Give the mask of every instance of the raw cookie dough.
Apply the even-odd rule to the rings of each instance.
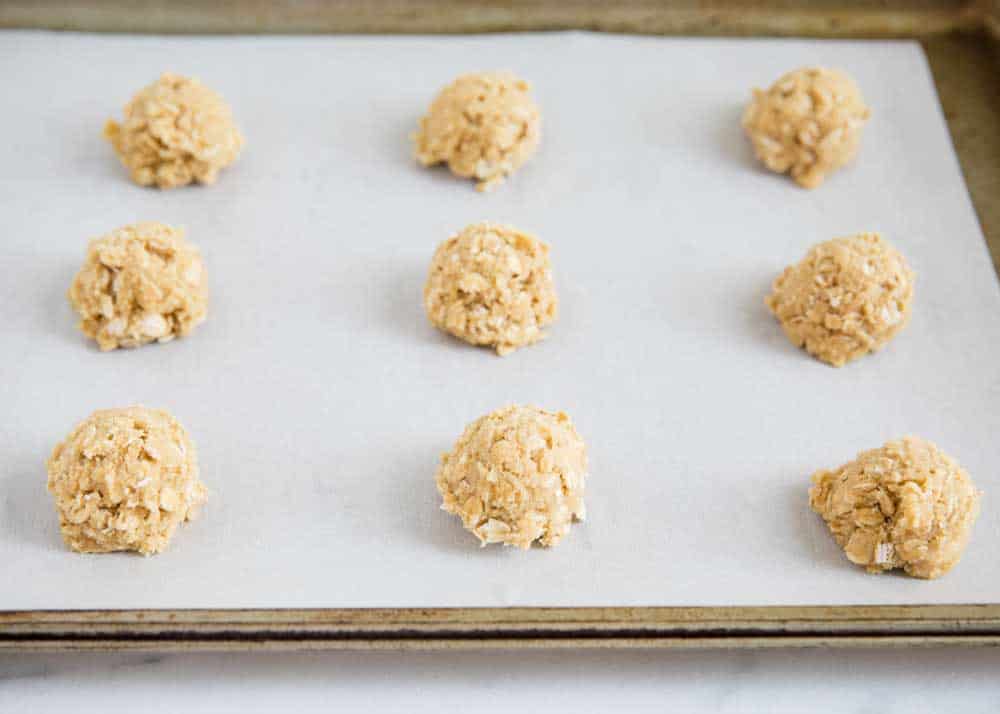
[[[463,74],[439,93],[414,136],[416,145],[415,156],[423,166],[445,163],[455,175],[478,180],[477,190],[487,190],[500,183],[533,155],[540,139],[540,112],[529,94],[530,84],[507,73]]]
[[[809,495],[811,508],[825,520],[837,543],[843,547],[848,559],[874,573],[901,567],[909,575],[922,578],[935,578],[947,572],[958,562],[968,542],[972,526],[979,512],[980,494],[965,471],[952,459],[932,443],[916,437],[906,437],[901,440],[888,442],[883,447],[860,453],[856,459],[832,471],[821,470],[814,474]]]
[[[437,487],[443,498],[442,509],[461,518],[465,527],[478,537],[482,545],[496,542],[528,549],[536,539],[544,546],[554,546],[567,534],[572,522],[585,519],[584,490],[588,465],[585,445],[567,414],[548,412],[535,407],[509,406],[482,417],[467,426],[451,452],[444,455],[436,476]]]
[[[219,170],[233,163],[241,150],[244,140],[233,119],[230,108],[220,96],[194,79],[165,72],[157,81],[141,90],[125,107],[123,125],[111,120],[105,123],[104,134],[110,142],[135,183],[145,186],[155,185],[161,188],[171,188],[192,183],[211,184],[216,181]]]
[[[853,359],[881,348],[905,326],[909,318],[915,277],[903,256],[876,233],[865,233],[854,236],[834,239],[814,246],[800,263],[789,267],[774,281],[772,292],[766,299],[766,304],[778,319],[790,341],[821,360],[839,368]]]
[[[424,291],[424,305],[430,321],[438,328],[472,344],[495,347],[497,354],[505,355],[517,348],[544,338],[543,328],[552,323],[557,316],[557,298],[551,273],[548,246],[531,236],[508,226],[483,222],[468,226],[458,234],[443,242],[435,252]]]
[[[810,189],[819,186],[828,174],[849,162],[857,153],[863,126],[871,114],[852,78],[839,71],[820,68],[804,68],[786,74],[767,90],[754,89],[752,101],[745,110],[742,121],[745,132],[751,140],[758,159],[772,171],[790,174],[799,185]]]
[[[95,339],[102,351],[123,347],[136,347],[153,341],[166,342],[189,333],[206,318],[208,297],[206,275],[199,250],[184,239],[182,230],[158,223],[148,222],[123,227],[90,242],[85,262],[75,277],[68,293],[71,304],[81,318],[80,329],[89,337]]]
[[[55,447],[47,463],[48,489],[54,496],[63,539],[70,548],[80,553],[101,553],[117,551],[137,551],[145,555],[158,553],[166,548],[179,524],[195,517],[197,508],[206,500],[206,489],[199,479],[195,448],[181,424],[166,411],[134,407],[97,411],[76,427],[64,441]]]

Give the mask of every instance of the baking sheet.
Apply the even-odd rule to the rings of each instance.
[[[993,501],[1000,490],[1000,294],[920,48],[911,42],[666,39],[567,34],[420,38],[145,38],[9,32],[0,34],[1,116],[7,139],[0,164],[0,293],[6,312],[0,355],[0,608],[372,607],[976,603],[1000,601],[1000,527]],[[63,548],[45,482],[44,460],[54,444],[93,409],[136,403],[169,408],[195,439],[211,499],[197,522],[181,528],[169,552],[156,557],[75,555]],[[847,562],[805,500],[809,474],[908,432],[935,440],[964,464],[986,495],[970,548],[958,568],[937,582],[867,574]],[[456,519],[439,511],[433,475],[439,456],[474,417],[513,401],[569,411],[589,445],[588,518],[555,550],[480,549]],[[912,323],[885,351],[836,371],[789,345],[762,303],[772,278],[817,240],[879,229],[906,254],[919,274]],[[78,333],[64,295],[90,238],[137,219],[182,224],[206,256],[212,291],[209,320],[187,340],[102,355]],[[426,267],[436,244],[470,221],[507,221],[551,243],[562,312],[549,340],[502,359],[439,334],[426,323],[420,301]],[[243,157],[212,187],[161,192],[132,186],[100,134],[103,121],[164,69],[199,76],[228,99],[249,142]],[[749,90],[805,63],[837,66],[855,75],[874,111],[858,163],[812,193],[757,168],[738,124]],[[406,137],[435,92],[461,71],[508,68],[532,79],[545,122],[541,152],[508,183],[487,196],[445,172],[417,168]]]

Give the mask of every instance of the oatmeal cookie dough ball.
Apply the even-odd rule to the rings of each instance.
[[[56,446],[47,462],[48,489],[54,497],[63,539],[70,548],[80,553],[101,553],[117,551],[136,551],[146,556],[165,550],[180,523],[195,518],[197,508],[206,500],[206,489],[199,479],[195,448],[181,424],[166,411],[134,407],[97,411],[75,428],[63,442]]]
[[[74,279],[68,293],[70,303],[81,319],[79,326],[85,335],[95,340],[102,351],[123,347],[136,347],[153,341],[166,342],[189,333],[206,318],[208,297],[206,273],[199,250],[183,238],[183,231],[160,223],[148,222],[126,226],[91,241],[84,264]]]
[[[543,329],[556,319],[558,302],[551,273],[548,246],[535,238],[508,226],[484,222],[471,225],[442,243],[435,252],[424,291],[424,305],[430,321],[438,328],[472,344],[493,347],[500,356],[544,338]]]
[[[535,407],[509,406],[482,417],[467,426],[450,453],[444,454],[436,476],[437,487],[443,498],[442,509],[460,517],[465,527],[479,538],[481,545],[501,543],[527,549],[537,540],[544,546],[554,546],[568,533],[571,523],[585,519],[584,489],[588,465],[585,445],[567,414],[548,412]]]
[[[141,90],[125,107],[123,124],[109,120],[104,127],[104,135],[112,144],[122,163],[130,172],[131,179],[139,185],[172,188],[192,183],[211,184],[215,182],[219,171],[235,161],[245,140],[234,122],[230,108],[218,94],[203,85],[196,79],[165,73],[157,81]]]
[[[821,68],[804,68],[786,74],[767,90],[756,89],[742,119],[744,130],[752,142],[758,159],[772,171],[790,174],[799,185],[811,189],[819,186],[829,174],[849,162],[857,153],[863,127],[871,114],[857,86],[850,77],[839,71]]]
[[[500,183],[533,155],[540,139],[540,112],[529,94],[530,84],[508,73],[462,74],[436,97],[414,136],[416,145],[415,156],[424,167],[445,163],[456,176],[477,179],[477,190],[485,191]]]
[[[969,540],[971,529],[979,511],[980,494],[966,472],[951,458],[932,443],[916,437],[906,437],[861,454],[854,460],[832,471],[820,470],[813,475],[809,496],[811,508],[825,520],[837,543],[844,548],[848,559],[874,573],[900,568],[913,577],[935,578],[947,572],[958,562]]]
[[[814,246],[800,263],[789,267],[774,281],[771,294],[766,298],[766,304],[779,321],[790,341],[826,363],[839,367],[851,360],[881,348],[905,326],[909,318],[915,277],[903,256],[876,233],[864,233],[858,235],[834,239]]]

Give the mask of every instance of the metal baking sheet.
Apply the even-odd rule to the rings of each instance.
[[[7,309],[0,354],[0,561],[0,609],[803,605],[989,603],[1000,601],[1000,526],[993,503],[1000,488],[1000,290],[950,142],[922,50],[913,42],[670,39],[563,34],[464,37],[144,38],[12,32],[0,36],[6,151],[0,175],[0,297]],[[134,403],[171,409],[187,427],[199,447],[203,478],[213,493],[199,520],[181,529],[169,552],[156,557],[75,555],[63,547],[45,481],[44,460],[54,444],[93,409]],[[933,439],[961,461],[985,493],[983,512],[962,564],[937,582],[867,574],[847,562],[805,502],[809,474],[907,432]],[[455,519],[439,511],[433,476],[437,461],[469,420],[511,401],[569,411],[591,449],[587,519],[555,550],[480,549]],[[886,350],[837,371],[789,345],[762,303],[772,278],[817,240],[879,229],[907,255],[919,275],[912,323]],[[137,219],[184,225],[206,256],[212,291],[209,320],[187,340],[102,355],[77,332],[64,294],[91,237]],[[562,311],[549,340],[502,359],[435,333],[423,316],[420,291],[435,244],[480,218],[509,222],[551,243]],[[133,92],[165,70],[197,75],[230,101],[248,141],[244,156],[212,187],[161,192],[132,186],[99,132]],[[859,161],[813,193],[757,168],[738,123],[750,89],[806,63],[837,66],[855,75],[874,111]],[[460,71],[508,68],[532,80],[545,122],[541,152],[508,183],[487,196],[445,172],[417,168],[407,138],[434,93]]]

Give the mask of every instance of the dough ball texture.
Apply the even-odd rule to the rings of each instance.
[[[125,106],[123,124],[110,120],[105,124],[104,135],[110,142],[135,183],[145,186],[172,188],[192,183],[211,184],[216,181],[219,171],[235,161],[244,143],[243,137],[234,122],[230,108],[220,96],[194,79],[166,73],[155,82],[142,90]]]
[[[820,68],[803,68],[784,75],[767,90],[754,89],[752,101],[745,110],[742,122],[745,132],[751,140],[758,159],[771,170],[780,173],[789,173],[798,184],[806,188],[817,188],[830,173],[849,162],[857,153],[863,127],[870,115],[859,89],[852,79],[842,72]]]
[[[123,227],[90,242],[84,264],[73,280],[67,296],[81,319],[78,327],[104,351],[122,347],[136,347],[153,341],[166,342],[189,333],[206,318],[208,297],[206,273],[199,250],[184,239],[182,230],[158,223],[148,222]]]
[[[439,93],[415,134],[416,158],[424,167],[445,163],[456,176],[477,179],[477,190],[487,190],[500,183],[533,155],[540,139],[541,113],[529,94],[530,84],[507,73],[463,74]]]
[[[436,477],[437,487],[443,498],[442,509],[460,517],[465,527],[478,537],[482,545],[496,542],[528,549],[536,539],[542,546],[554,546],[568,533],[571,523],[585,517],[584,491],[587,468],[586,446],[566,414],[548,412],[535,407],[509,406],[482,417],[467,426],[451,452],[444,455]]]
[[[800,263],[789,267],[774,281],[771,294],[766,298],[766,304],[780,322],[790,341],[821,360],[839,368],[853,359],[879,349],[895,336],[909,321],[915,276],[903,256],[876,233],[865,233],[849,237],[837,238],[814,246]]]
[[[900,568],[913,577],[935,578],[947,572],[958,562],[968,542],[973,524],[979,512],[980,494],[962,467],[932,443],[916,437],[907,437],[858,455],[856,459],[832,471],[821,470],[814,474],[809,495],[811,508],[825,520],[837,543],[844,548],[848,559],[874,573]]]
[[[500,356],[544,338],[543,328],[555,321],[558,303],[550,267],[548,245],[511,227],[483,222],[471,225],[442,243],[434,254],[424,292],[424,303],[429,320],[438,328],[472,344],[493,347]]]
[[[47,463],[48,489],[54,497],[63,539],[70,548],[80,553],[101,553],[117,551],[135,551],[147,555],[164,551],[181,522],[193,519],[197,509],[206,500],[206,489],[199,479],[195,448],[181,424],[166,411],[134,407],[97,411],[80,424],[53,451]]]

